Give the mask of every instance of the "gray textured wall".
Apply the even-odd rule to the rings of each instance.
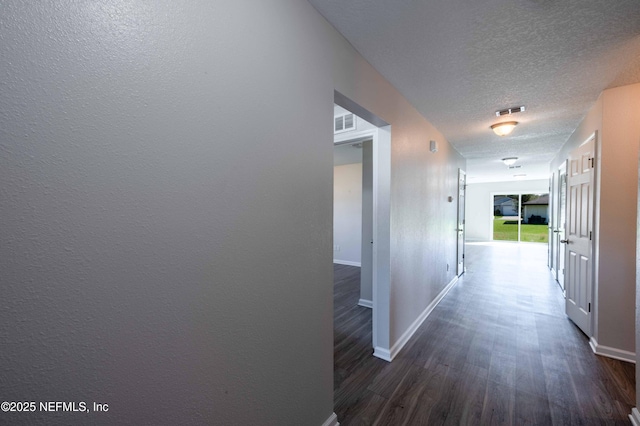
[[[332,413],[332,276],[331,261],[333,89],[324,20],[304,1],[133,2],[110,0],[102,2],[2,2],[0,17],[0,182],[0,281],[0,394],[5,401],[92,401],[109,403],[109,413],[0,413],[0,423],[131,424],[320,425]]]

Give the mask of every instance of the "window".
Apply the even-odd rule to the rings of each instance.
[[[549,194],[498,194],[493,196],[493,240],[502,241],[518,241],[548,243],[548,206]]]
[[[356,128],[356,120],[354,114],[350,113],[340,115],[334,117],[334,134],[357,129]]]

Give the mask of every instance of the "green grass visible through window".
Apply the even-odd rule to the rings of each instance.
[[[518,226],[517,217],[512,218],[507,217],[503,218],[495,218],[493,225],[493,240],[510,241],[518,241]],[[533,242],[548,243],[548,225],[528,224],[521,224],[521,241],[526,242]]]

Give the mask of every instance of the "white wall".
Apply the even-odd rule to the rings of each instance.
[[[467,184],[466,201],[467,212],[465,220],[467,241],[492,241],[493,201],[493,194],[544,193],[549,192],[549,180],[524,180],[522,181],[484,183],[471,183]]]
[[[0,422],[7,424],[162,424],[321,425],[333,411],[332,252],[332,128],[333,83],[330,38],[334,31],[306,1],[124,2],[43,2],[3,1],[0,17],[0,92],[0,199],[0,393],[3,401],[96,401],[110,404],[106,414],[0,413]]]
[[[640,84],[605,90],[551,164],[551,171],[556,171],[571,151],[588,139],[593,132],[598,131],[598,156],[596,160],[596,197],[594,257],[596,273],[595,288],[594,337],[601,349],[629,358],[635,353],[635,270],[638,168],[638,145],[640,141]]]
[[[357,266],[361,265],[362,205],[362,163],[334,166],[334,220],[333,229],[334,263]]]

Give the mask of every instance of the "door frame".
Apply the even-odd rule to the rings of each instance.
[[[372,139],[372,172],[373,218],[372,271],[372,344],[374,350],[373,355],[386,361],[391,361],[390,329],[390,247],[391,243],[390,222],[391,160],[391,126],[383,120],[368,111],[338,92],[334,90],[334,103],[378,127],[371,130],[349,135],[348,139],[358,138],[362,141]]]
[[[361,145],[362,155],[362,176],[360,184],[362,189],[361,208],[361,224],[362,230],[360,244],[361,249],[360,270],[360,296],[358,305],[368,308],[373,308],[373,253],[373,194],[369,197],[365,198],[365,188],[372,189],[373,174],[372,167],[372,142],[377,133],[377,129],[369,129],[365,131],[350,133],[346,136],[335,135],[334,140],[334,147],[343,146],[350,146]],[[363,293],[366,293],[367,297],[363,299]]]

